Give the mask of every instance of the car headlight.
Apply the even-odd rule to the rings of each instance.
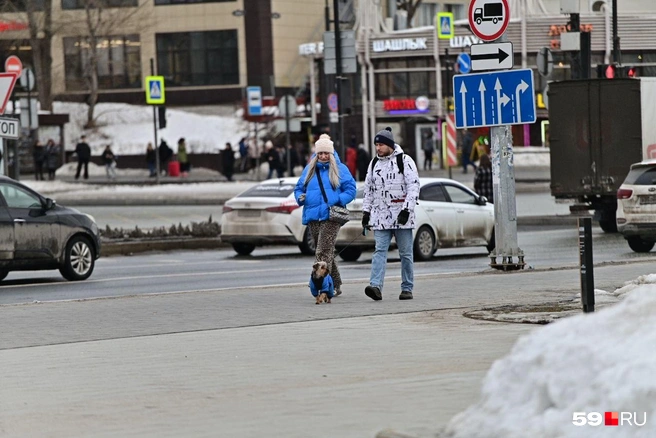
[[[91,220],[94,224],[96,223],[95,219],[92,215],[84,213],[85,216]]]

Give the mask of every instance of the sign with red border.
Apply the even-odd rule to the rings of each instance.
[[[3,114],[10,97],[14,88],[17,77],[15,73],[0,73],[0,114]]]
[[[499,38],[505,32],[510,20],[510,12],[507,0],[472,0],[469,7],[468,18],[471,30],[476,36],[485,41],[493,41]]]

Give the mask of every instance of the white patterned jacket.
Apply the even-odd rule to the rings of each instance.
[[[403,153],[401,146],[395,143],[395,149],[391,155],[384,157],[379,156],[374,168],[370,165],[366,174],[362,211],[371,213],[369,224],[373,230],[392,229],[415,229],[415,219],[414,208],[417,203],[420,188],[418,172],[414,161],[409,155],[403,154],[404,174],[399,173],[396,156]],[[407,209],[410,213],[409,219],[405,225],[398,224],[397,219],[398,215],[403,209]]]

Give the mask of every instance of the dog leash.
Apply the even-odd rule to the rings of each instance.
[[[338,256],[356,240],[360,237],[364,235],[363,234],[359,234],[344,247],[336,254],[336,258]]]

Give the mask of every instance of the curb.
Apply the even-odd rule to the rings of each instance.
[[[120,241],[102,241],[100,256],[127,255],[151,251],[164,251],[194,249],[216,249],[228,246],[228,244],[221,242],[221,238],[191,238],[156,239],[148,240]]]
[[[550,216],[525,216],[517,217],[517,226],[569,226],[576,227],[578,216],[568,215],[554,215]]]
[[[97,206],[173,206],[196,205],[204,205],[213,206],[222,205],[228,200],[232,198],[210,198],[202,199],[177,197],[173,198],[118,198],[88,199],[56,197],[56,200],[58,204],[70,207]]]

